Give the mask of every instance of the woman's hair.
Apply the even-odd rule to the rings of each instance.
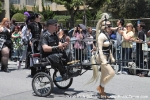
[[[88,27],[87,29],[89,32],[91,28],[92,30],[92,27]]]
[[[35,19],[39,17],[40,14],[33,12],[31,13],[30,14],[30,20],[34,21]]]
[[[8,21],[9,21],[8,18],[3,18],[2,22],[1,23],[2,28],[7,20]]]
[[[106,26],[105,24],[107,21],[102,20],[104,19],[100,19],[97,24],[96,27],[96,41],[98,37],[98,36],[100,33],[100,31],[104,31]]]
[[[127,23],[126,26],[131,26],[132,30],[131,30],[134,34],[135,32],[135,28],[134,28],[132,23]]]
[[[77,28],[81,26],[77,25],[76,28],[75,32],[79,32],[79,28]]]
[[[19,32],[20,27],[19,26],[15,26],[15,29],[18,29]]]
[[[121,18],[117,20],[121,21],[120,22],[123,27],[124,24],[124,20],[125,19]]]

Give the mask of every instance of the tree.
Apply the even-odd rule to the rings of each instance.
[[[42,0],[42,7],[43,11],[41,12],[40,12],[44,17],[45,21],[46,20],[50,19],[54,17],[54,13],[50,10],[50,6],[46,6],[45,8],[44,3]]]
[[[15,8],[13,4],[11,4],[10,7],[10,17],[11,19],[13,15],[19,12],[19,8]]]
[[[71,27],[75,26],[74,25],[74,18],[78,11],[79,11],[79,7],[82,6],[86,7],[85,8],[84,12],[85,10],[84,15],[86,12],[86,8],[91,7],[95,9],[96,8],[97,9],[101,7],[101,5],[102,5],[106,2],[111,1],[109,0],[46,0],[49,1],[56,2],[58,4],[64,5],[64,6],[67,10],[69,13],[71,17],[70,22],[71,20]],[[83,5],[88,5],[88,7],[87,7]]]
[[[136,18],[149,17],[150,13],[150,1],[148,0],[111,0],[111,3],[107,4],[109,3],[106,3],[102,10],[107,12],[111,13],[112,17],[115,18]]]

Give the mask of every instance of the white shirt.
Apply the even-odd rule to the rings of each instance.
[[[31,33],[28,32],[27,25],[25,25],[22,29],[22,39],[24,39],[28,40],[28,35],[30,40],[32,37],[32,33],[30,32]]]

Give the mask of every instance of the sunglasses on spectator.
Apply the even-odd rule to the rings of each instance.
[[[125,26],[128,27],[132,27],[130,26]]]
[[[107,24],[107,27],[112,27],[112,25],[111,24]]]

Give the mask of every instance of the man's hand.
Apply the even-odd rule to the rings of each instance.
[[[58,46],[59,49],[63,49],[63,44],[60,42]]]
[[[66,43],[63,43],[63,45],[65,48],[68,44],[68,42],[64,42]]]

